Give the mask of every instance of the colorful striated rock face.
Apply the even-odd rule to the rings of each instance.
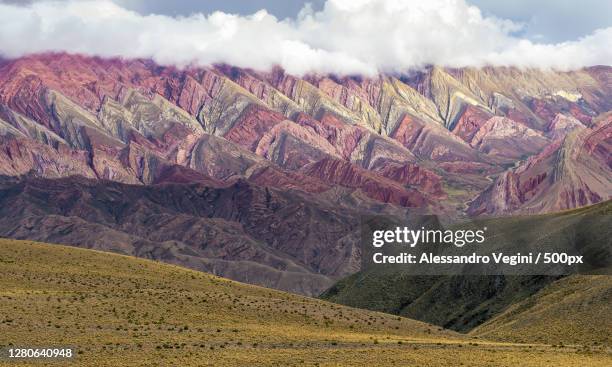
[[[551,141],[542,133],[505,117],[496,116],[489,119],[473,134],[469,144],[480,151],[492,156],[508,158],[511,161],[513,161],[530,156],[539,152]]]
[[[396,205],[429,205],[433,199],[447,195],[450,207],[456,207],[471,196],[476,196],[490,185],[487,176],[499,174],[507,165],[539,153],[550,141],[564,137],[575,128],[592,127],[593,119],[608,108],[606,77],[609,68],[601,67],[566,73],[531,70],[521,71],[512,68],[452,69],[432,68],[400,78],[382,75],[376,78],[321,76],[295,77],[278,68],[264,73],[224,65],[206,68],[161,67],[147,60],[104,59],[64,54],[34,55],[5,62],[0,72],[0,116],[5,136],[25,135],[28,139],[88,157],[82,174],[129,183],[152,183],[164,168],[179,165],[219,180],[248,179],[254,173],[259,183],[317,193],[338,184],[386,202],[400,191],[417,190],[424,200],[392,199]],[[314,175],[305,186],[296,181],[306,166],[321,167],[337,159],[349,172],[368,171],[368,179],[347,180]],[[61,176],[66,164],[58,155],[57,172],[52,175],[38,168],[42,175]],[[389,186],[388,178],[402,186],[391,190],[396,194],[372,192]],[[34,166],[21,164],[19,169],[6,167],[2,172],[10,175]],[[224,141],[210,150],[211,135]],[[431,175],[400,173],[402,169],[416,172],[414,167]],[[606,153],[605,147],[594,151],[600,156]],[[451,187],[450,195],[444,190]]]
[[[437,198],[443,199],[447,197],[447,196],[443,189],[441,177],[435,173],[427,169],[416,164],[410,163],[400,164],[386,161],[373,168],[374,171],[383,176],[403,184],[413,187],[420,192],[423,192],[431,195]]]
[[[470,203],[468,213],[472,215],[488,214],[539,213],[563,210],[594,204],[610,198],[610,189],[612,185],[612,178],[609,174],[610,166],[610,153],[612,146],[612,127],[608,121],[593,129],[583,129],[574,131],[563,138],[555,140],[540,153],[531,157],[516,167],[505,172],[496,179],[494,184]]]
[[[555,117],[549,124],[547,130],[548,135],[553,139],[557,139],[565,137],[569,133],[574,130],[583,128],[584,126],[581,122],[572,116],[570,116],[559,113]]]
[[[380,75],[373,77],[322,75],[294,76],[281,70],[255,71],[224,65],[182,68],[157,65],[149,60],[105,59],[64,54],[45,54],[4,61],[0,64],[0,175],[49,179],[50,188],[58,178],[84,176],[102,190],[122,183],[121,192],[134,184],[173,197],[178,186],[195,184],[217,190],[241,183],[260,193],[273,192],[304,202],[285,215],[308,215],[310,205],[326,203],[321,210],[356,218],[365,213],[400,213],[417,210],[456,217],[544,212],[576,207],[612,198],[610,66],[567,72],[520,70],[512,68],[452,69],[433,67],[403,75]],[[247,252],[223,250],[223,261],[249,261],[268,270],[249,277],[249,282],[283,288],[284,272],[297,267],[319,286],[295,291],[313,293],[337,275],[351,272],[335,263],[325,263],[324,254],[340,250],[357,265],[358,253],[354,233],[332,240],[336,245],[301,242],[303,253],[273,241],[250,238]],[[48,238],[75,244],[74,237],[60,235],[74,218],[44,212],[38,220],[48,228]],[[170,237],[143,240],[142,233],[131,233],[126,226],[112,225],[112,234],[169,246]],[[280,222],[265,214],[257,222],[272,231],[287,225],[302,227],[304,237],[310,235],[304,224]],[[245,281],[228,263],[215,262],[218,273]],[[320,231],[332,231],[327,213],[316,218],[324,227]],[[178,255],[171,260],[189,265],[193,261]],[[210,252],[201,257],[220,259],[221,252]],[[279,211],[290,202],[289,198],[272,207]],[[271,205],[263,193],[257,206]],[[240,219],[246,207],[240,206],[233,215]],[[24,238],[35,235],[22,229],[19,234]],[[267,254],[254,250],[261,244]],[[24,204],[34,197],[23,195]],[[44,192],[46,183],[36,189]],[[229,231],[240,223],[222,229]]]
[[[348,162],[337,159],[326,159],[304,167],[303,172],[310,177],[314,177],[319,179],[332,185],[360,188],[367,196],[379,201],[409,207],[423,207],[428,204],[425,196],[417,190],[409,189],[402,186],[400,182],[391,180],[380,176],[375,173],[355,166]]]
[[[474,136],[481,128],[493,115],[489,112],[480,108],[469,105],[464,108],[464,109],[459,115],[459,117],[453,129],[453,133],[461,138],[468,143],[471,142]]]

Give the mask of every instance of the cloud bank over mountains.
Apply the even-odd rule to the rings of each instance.
[[[454,67],[487,65],[550,68],[565,70],[600,64],[612,65],[612,27],[600,29],[578,40],[554,44],[537,43],[515,36],[522,26],[511,21],[483,15],[479,9],[461,0],[328,0],[322,10],[314,11],[307,4],[295,19],[279,20],[264,10],[245,16],[217,12],[210,14],[195,14],[188,17],[173,17],[162,15],[142,15],[109,1],[49,1],[45,0],[24,5],[0,4],[0,55],[11,58],[34,53],[60,51],[107,57],[150,58],[159,63],[176,65],[226,63],[237,66],[265,70],[279,64],[290,73],[301,75],[309,72],[371,75],[381,72],[403,72],[430,64]]]

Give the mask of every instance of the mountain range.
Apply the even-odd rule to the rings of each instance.
[[[598,66],[567,72],[499,67],[450,69],[434,66],[402,74],[371,77],[324,75],[293,76],[278,68],[264,72],[223,65],[177,68],[145,60],[107,59],[60,53],[35,55],[0,61],[0,196],[1,207],[0,236],[54,242],[113,251],[172,262],[246,282],[309,295],[319,294],[339,279],[359,270],[358,225],[363,214],[405,215],[412,212],[433,213],[456,220],[470,217],[549,213],[598,203],[612,198],[612,67]]]

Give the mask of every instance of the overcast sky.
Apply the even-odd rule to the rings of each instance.
[[[370,73],[402,70],[434,63],[451,66],[512,65],[569,69],[587,65],[612,63],[612,0],[518,0],[506,1],[472,0],[308,0],[309,5],[300,0],[101,0],[0,0],[0,54],[6,57],[15,57],[30,53],[50,51],[64,51],[105,56],[150,57],[159,62],[176,64],[225,62],[247,67],[266,68],[278,64],[296,73],[315,71],[346,73]]]
[[[535,41],[548,42],[559,42],[576,39],[589,34],[596,29],[612,26],[612,1],[608,0],[469,0],[468,2],[479,7],[484,13],[522,23],[526,26],[520,33],[524,36]],[[323,7],[325,0],[176,0],[172,1],[164,0],[114,0],[118,3],[142,13],[154,13],[170,15],[187,15],[198,12],[209,13],[217,10],[245,15],[253,13],[261,9],[265,9],[279,18],[295,17],[306,2],[311,3],[314,9],[319,10]]]
[[[570,40],[574,40],[591,33],[596,29],[612,26],[612,0],[468,0],[468,2],[480,8],[484,14],[512,20],[523,24],[524,28],[519,32],[523,37],[540,42],[560,42]],[[247,15],[263,9],[279,18],[295,17],[303,7],[305,3],[310,3],[315,10],[321,10],[326,0],[170,0],[112,0],[129,9],[137,11],[142,14],[161,14],[173,16],[181,15],[186,16],[196,13],[203,13],[207,14],[217,11]],[[33,0],[0,0],[0,2],[19,4],[29,3]]]

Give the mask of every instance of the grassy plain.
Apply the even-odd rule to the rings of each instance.
[[[398,316],[357,309],[268,289],[244,284],[175,266],[119,255],[27,241],[0,240],[0,346],[75,346],[78,352],[75,359],[68,361],[0,361],[1,366],[51,365],[90,366],[180,366],[259,365],[380,366],[384,365],[411,366],[607,366],[612,365],[612,353],[604,346],[558,346],[487,341]]]

